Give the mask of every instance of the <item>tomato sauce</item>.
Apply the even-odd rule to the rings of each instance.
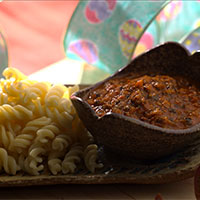
[[[165,75],[150,76],[146,75],[138,78],[133,78],[133,73],[126,76],[109,80],[92,91],[88,94],[87,101],[91,106],[99,117],[101,117],[109,112],[116,113],[135,118],[160,127],[174,129],[185,129],[197,124],[200,123],[200,92],[197,86],[183,77],[172,77]]]

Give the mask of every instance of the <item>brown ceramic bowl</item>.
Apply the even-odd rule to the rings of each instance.
[[[148,51],[134,59],[130,64],[119,70],[113,75],[102,81],[92,86],[77,92],[71,96],[71,100],[84,124],[94,137],[98,143],[102,144],[106,147],[117,153],[127,155],[140,160],[154,160],[174,153],[182,149],[197,139],[200,135],[200,124],[199,124],[187,129],[176,130],[163,128],[129,117],[123,115],[112,113],[108,113],[102,117],[98,117],[90,106],[85,100],[89,92],[101,84],[110,79],[115,78],[123,74],[134,72],[137,77],[141,75],[155,75],[159,74],[172,76],[179,75],[191,78],[200,85],[200,51],[192,55],[183,47],[179,44],[174,42],[168,42]]]

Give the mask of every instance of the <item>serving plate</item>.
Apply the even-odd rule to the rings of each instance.
[[[194,176],[195,171],[200,164],[200,142],[199,140],[192,144],[182,151],[177,153],[173,155],[159,160],[153,163],[139,163],[133,160],[129,161],[124,160],[120,158],[109,157],[111,156],[105,152],[103,147],[100,147],[99,154],[100,160],[104,163],[104,167],[100,170],[96,171],[94,174],[90,173],[85,169],[80,166],[76,173],[72,175],[58,175],[54,176],[44,171],[42,175],[36,176],[32,176],[24,174],[19,174],[15,176],[10,176],[3,174],[0,175],[0,187],[17,186],[49,185],[64,184],[116,184],[120,183],[133,184],[159,184],[175,182],[183,180]]]
[[[139,163],[138,161],[116,157],[112,154],[105,150],[103,146],[99,146],[99,160],[104,164],[103,168],[98,170],[94,173],[90,173],[87,169],[82,166],[81,165],[75,174],[63,175],[51,175],[48,171],[44,171],[41,175],[37,176],[31,176],[23,173],[19,173],[15,176],[11,176],[4,174],[0,174],[0,187],[27,186],[45,185],[68,184],[121,184],[119,183],[128,184],[161,184],[175,182],[183,180],[189,178],[193,177],[196,170],[200,165],[200,140],[198,140],[183,150],[165,158],[149,163]],[[80,89],[84,89],[90,85],[80,85]],[[65,85],[68,86],[73,86],[71,85]]]

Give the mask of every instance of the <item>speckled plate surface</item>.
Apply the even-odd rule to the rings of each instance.
[[[51,175],[46,172],[39,176],[30,176],[23,174],[19,174],[15,176],[9,176],[1,174],[0,178],[0,187],[15,186],[47,185],[64,184],[115,184],[119,183],[138,184],[160,184],[180,181],[192,177],[194,174],[194,172],[200,164],[200,139],[193,144],[192,144],[182,151],[153,163],[139,163],[133,160],[125,159],[120,158],[108,157],[111,155],[106,154],[102,146],[99,152],[100,158],[104,164],[104,168],[98,171],[94,174],[89,173],[86,169],[80,168],[75,174],[71,175],[59,175],[55,176]]]

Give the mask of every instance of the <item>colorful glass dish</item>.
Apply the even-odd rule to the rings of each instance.
[[[78,5],[72,17],[64,39],[64,45],[66,56],[78,60],[82,60],[110,74],[114,73],[120,68],[126,65],[132,58],[145,51],[167,41],[174,41],[179,42],[200,25],[199,15],[200,11],[200,1],[186,1],[182,0],[178,1],[140,1],[135,0],[131,1],[105,0],[98,1],[94,0],[90,0],[86,1],[81,1]]]

